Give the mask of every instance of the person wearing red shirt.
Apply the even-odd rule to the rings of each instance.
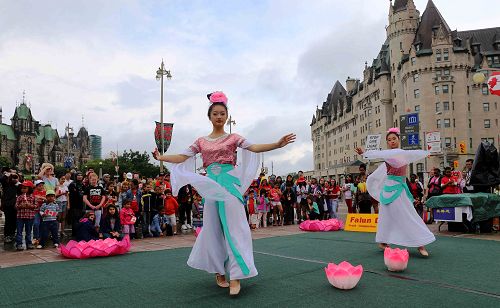
[[[444,194],[457,194],[458,192],[457,188],[458,182],[457,178],[452,176],[452,172],[450,167],[446,167],[448,168],[445,168],[444,175],[441,181],[441,186],[443,195]]]
[[[165,190],[165,197],[164,204],[165,214],[167,217],[169,221],[169,223],[172,227],[174,235],[178,234],[177,233],[176,220],[176,212],[178,211],[179,205],[177,201],[172,195],[172,193],[170,189],[166,189],[168,190]]]

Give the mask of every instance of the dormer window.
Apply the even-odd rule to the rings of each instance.
[[[441,49],[436,49],[436,60],[437,62],[441,61],[442,57],[441,56]]]
[[[455,38],[454,42],[456,47],[462,47],[462,40],[458,37],[456,38]]]

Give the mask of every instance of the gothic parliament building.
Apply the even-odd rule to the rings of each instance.
[[[90,158],[90,149],[89,151],[90,140],[89,135],[85,127],[81,127],[75,137],[71,128],[66,129],[64,137],[60,137],[57,130],[52,128],[50,124],[42,124],[34,119],[28,106],[23,97],[23,101],[16,107],[15,112],[11,120],[11,126],[2,122],[2,110],[0,106],[0,156],[7,158],[12,166],[14,166],[19,170],[32,172],[37,169],[43,162],[49,162],[56,166],[62,166],[74,168],[78,168],[84,165]]]

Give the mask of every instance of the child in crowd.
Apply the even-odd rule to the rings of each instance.
[[[39,245],[40,239],[40,232],[41,216],[39,212],[39,210],[43,203],[44,203],[46,199],[45,194],[46,196],[46,193],[43,180],[38,180],[34,182],[35,188],[33,193],[33,196],[35,200],[36,208],[36,212],[34,217],[33,226],[33,244],[35,247]]]
[[[100,237],[98,237],[98,232],[96,231],[95,222],[95,216],[94,212],[87,212],[79,221],[78,225],[77,223],[75,235],[77,241],[85,241],[96,240]]]
[[[159,213],[155,214],[156,215],[152,218],[152,222],[150,228],[152,233],[154,237],[158,237],[162,235],[166,235],[169,236],[173,235],[172,229],[169,218],[165,214],[165,210],[166,209],[162,208]]]
[[[173,234],[175,235],[177,234],[176,217],[176,212],[178,211],[179,205],[178,203],[172,195],[171,190],[166,188],[165,193],[165,197],[164,204],[165,214],[169,220],[169,224],[171,225],[173,230]]]
[[[193,195],[193,202],[192,209],[193,217],[192,221],[193,225],[193,228],[202,227],[203,225],[203,217],[204,201],[202,197],[198,194]]]
[[[33,183],[30,181],[24,181],[20,186],[21,194],[16,198],[17,221],[16,247],[18,251],[23,251],[22,238],[23,228],[25,231],[25,241],[27,249],[32,249],[34,248],[31,237],[34,218],[36,211],[37,207],[32,193],[33,187]]]
[[[280,187],[280,184],[276,183],[275,183],[270,193],[271,198],[271,202],[273,209],[273,226],[281,225],[282,227],[283,223],[283,208],[280,200],[281,200],[282,195]]]
[[[115,205],[109,204],[106,209],[106,213],[101,219],[100,227],[99,232],[99,237],[104,239],[109,238],[113,238],[121,240],[121,236],[120,232],[121,230],[121,226],[119,214],[117,209]]]
[[[120,192],[118,195],[118,199],[116,205],[119,212],[123,206],[123,202],[126,198],[127,200],[127,192],[130,188],[130,185],[128,181],[123,181],[120,188]]]
[[[144,185],[143,193],[141,198],[142,218],[144,223],[143,232],[143,237],[150,237],[154,235],[150,229],[152,222],[153,217],[157,214],[157,205],[156,203],[158,198],[157,194],[153,191],[152,186],[149,182]],[[160,202],[164,201],[160,197]]]
[[[261,219],[262,221],[262,225],[264,228],[267,227],[267,214],[269,211],[269,201],[267,197],[267,193],[266,189],[262,189],[261,188],[259,197],[257,201],[258,201],[257,212],[258,210],[258,216],[257,220],[258,220],[257,228],[259,228],[261,224]]]
[[[35,248],[40,249],[44,248],[47,240],[49,236],[49,232],[51,233],[53,244],[56,249],[59,245],[58,226],[57,217],[61,210],[59,205],[55,201],[55,192],[52,190],[48,190],[46,193],[46,202],[41,206],[40,210],[40,214],[42,218],[41,229],[41,239],[40,244]]]
[[[255,197],[255,192],[252,190],[250,190],[249,195],[247,201],[247,205],[249,216],[249,223],[252,230],[256,229],[258,222],[258,215],[256,210],[257,206],[257,201]]]
[[[126,199],[124,200],[123,201],[123,207],[121,211],[120,212],[120,220],[122,227],[122,233],[125,235],[129,235],[130,239],[134,239],[135,229],[134,225],[136,221],[136,217],[134,212],[131,207],[131,201],[130,199]]]
[[[56,201],[60,207],[61,210],[59,216],[59,226],[60,234],[61,238],[65,236],[64,230],[67,207],[68,195],[68,187],[69,186],[65,185],[66,180],[65,176],[62,176],[59,180],[59,184],[56,189]]]
[[[313,201],[314,199],[314,198],[311,194],[306,198],[308,210],[307,216],[308,215],[307,219],[314,220],[319,219],[320,212],[317,203]]]

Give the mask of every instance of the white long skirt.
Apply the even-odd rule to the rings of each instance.
[[[391,203],[387,205],[380,204],[379,209],[378,224],[376,236],[376,243],[382,243],[393,244],[408,247],[418,247],[426,245],[435,241],[435,237],[425,224],[414,208],[412,203],[406,194],[404,189],[398,198]],[[392,180],[386,179],[385,185],[391,186],[399,183]],[[389,197],[390,193],[383,192],[385,197]]]
[[[204,207],[203,228],[197,239],[189,257],[187,264],[191,267],[213,273],[218,273],[222,275],[229,274],[230,279],[242,279],[254,277],[258,274],[254,264],[252,241],[250,228],[249,228],[243,204],[239,200],[232,196],[226,198],[224,207],[229,231],[232,241],[245,263],[249,270],[249,274],[245,275],[233,254],[229,244],[224,235],[215,201],[207,200]]]

